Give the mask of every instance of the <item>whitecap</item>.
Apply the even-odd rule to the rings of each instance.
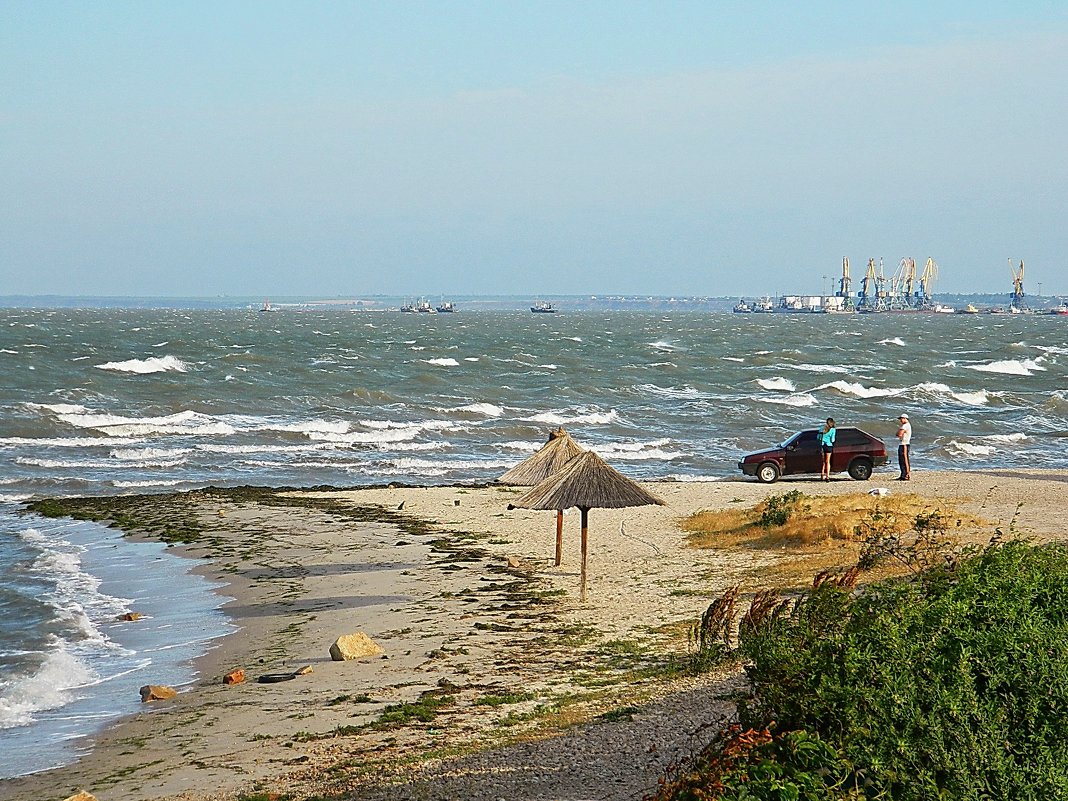
[[[653,384],[642,384],[637,386],[637,389],[645,393],[671,398],[695,398],[699,397],[703,394],[694,387],[688,385],[681,387],[663,387]]]
[[[107,414],[59,414],[59,419],[65,423],[81,428],[92,428],[113,436],[142,436],[150,434],[180,434],[184,435],[203,434],[227,435],[235,433],[235,428],[228,424],[222,423],[206,415],[191,411],[184,411],[175,414],[157,417],[147,417],[133,418]]]
[[[844,394],[853,395],[862,398],[888,397],[895,396],[902,394],[905,390],[901,389],[883,389],[871,387],[866,387],[860,383],[843,381],[840,380],[818,386],[814,391],[827,388],[834,389]]]
[[[895,338],[890,338],[881,340],[877,343],[884,345],[891,344],[904,347],[906,344],[903,340],[898,337],[893,337]]]
[[[483,415],[487,417],[496,418],[505,415],[505,408],[489,403],[481,402],[476,402],[460,407],[454,408],[447,410],[453,412],[464,412]]]
[[[590,411],[571,414],[563,412],[546,412],[522,419],[526,421],[559,425],[572,424],[576,423],[580,424],[601,425],[616,422],[619,418],[618,414],[614,409],[607,412]]]
[[[134,359],[118,362],[112,362],[96,365],[98,369],[139,374],[148,374],[160,372],[186,372],[191,368],[184,362],[170,354],[161,358],[155,357],[144,359]]]
[[[111,483],[115,488],[133,488],[162,487],[172,487],[188,482],[178,479],[159,479],[157,480],[112,480]]]
[[[557,370],[559,366],[549,363],[551,364],[541,364],[537,366],[540,368],[552,370]]]
[[[459,366],[459,362],[453,358],[447,357],[445,358],[437,358],[426,360],[424,360],[425,363],[440,366]]]
[[[726,357],[722,357],[722,360],[734,362],[739,363],[744,363],[746,359],[739,357],[730,357],[724,356]]]
[[[1047,370],[1038,362],[1044,360],[1044,356],[1033,360],[1029,359],[1019,360],[1000,360],[983,364],[965,365],[966,369],[1010,375],[1031,376],[1034,371],[1043,371]]]
[[[1023,440],[1027,439],[1027,435],[1020,432],[1015,432],[1017,433],[988,435],[981,438],[1004,444],[1010,444],[1023,441]]]
[[[793,382],[783,377],[775,377],[768,379],[757,379],[756,383],[766,390],[795,392],[796,388]]]
[[[782,396],[774,397],[761,397],[756,399],[761,402],[798,407],[807,407],[812,406],[818,403],[817,399],[809,393],[802,393],[783,397]]]
[[[135,460],[139,461],[148,460],[175,459],[191,452],[192,448],[146,448],[142,449],[128,448],[113,449],[110,455],[114,458],[122,460]]]
[[[804,364],[786,365],[793,369],[809,372],[824,373],[846,373],[850,371],[845,367],[838,365],[810,364],[806,363]]]
[[[657,350],[667,352],[676,352],[683,349],[676,346],[669,341],[661,340],[660,340],[646,344]]]
[[[946,447],[953,455],[968,457],[977,457],[986,456],[996,452],[997,449],[993,446],[972,444],[959,442],[955,440],[951,440]]]

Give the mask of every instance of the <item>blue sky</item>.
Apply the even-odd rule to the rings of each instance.
[[[637,294],[743,295],[822,291],[848,255],[856,278],[869,257],[884,258],[889,273],[902,257],[935,258],[942,270],[935,292],[1009,292],[1008,258],[1027,261],[1027,291],[1068,295],[1068,6],[1061,2],[731,3],[689,2],[29,2],[6,0],[0,7],[0,294],[248,295]]]

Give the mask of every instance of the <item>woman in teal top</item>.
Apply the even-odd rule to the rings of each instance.
[[[833,418],[827,418],[825,425],[819,435],[819,440],[821,448],[822,458],[821,480],[830,482],[831,462],[836,433],[835,422]]]

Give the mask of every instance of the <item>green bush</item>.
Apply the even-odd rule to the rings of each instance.
[[[853,766],[853,784],[863,788],[863,798],[922,799],[1068,799],[1068,570],[1068,550],[1061,546],[1036,547],[1013,542],[994,546],[951,567],[927,570],[917,580],[883,582],[855,595],[829,584],[816,588],[785,615],[744,631],[740,645],[755,696],[741,708],[743,725],[758,728],[774,723],[778,732],[808,731],[818,736]],[[724,798],[780,798],[804,796],[723,794]]]
[[[755,521],[758,526],[767,529],[772,527],[785,525],[795,511],[807,511],[808,506],[801,503],[806,496],[798,490],[792,490],[781,495],[768,497],[765,501],[759,518]]]

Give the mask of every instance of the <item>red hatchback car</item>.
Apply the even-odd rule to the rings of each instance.
[[[775,448],[745,455],[738,463],[738,467],[745,475],[754,476],[762,483],[772,483],[783,475],[806,474],[820,474],[822,462],[817,428],[798,432]],[[868,480],[876,467],[888,464],[886,445],[879,439],[857,428],[840,426],[836,431],[836,438],[831,461],[831,473],[847,472],[854,480]]]

